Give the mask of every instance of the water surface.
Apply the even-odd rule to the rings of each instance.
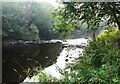
[[[3,73],[2,77],[3,82],[20,82],[18,81],[22,82],[25,79],[26,75],[26,73],[24,71],[29,68],[33,69],[34,67],[38,67],[40,66],[44,68],[49,66],[53,64],[55,61],[56,63],[57,56],[59,56],[59,55],[62,50],[62,44],[60,43],[44,43],[40,44],[35,44],[19,45],[13,45],[5,47],[3,47],[2,52],[2,73]]]

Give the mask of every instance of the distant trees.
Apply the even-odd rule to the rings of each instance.
[[[31,40],[36,40],[40,38],[41,39],[46,39],[51,38],[51,35],[56,35],[52,32],[51,28],[52,30],[53,27],[51,23],[52,19],[50,17],[51,12],[55,9],[49,4],[45,3],[26,2],[2,2],[2,24],[3,38],[7,37],[8,38],[14,39]]]

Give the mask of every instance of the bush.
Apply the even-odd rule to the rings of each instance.
[[[119,84],[120,82],[120,68],[119,62],[120,64],[120,58],[118,56],[118,45],[117,47],[118,32],[117,28],[111,28],[107,29],[106,29],[102,32],[100,34],[96,39],[96,42],[91,41],[87,47],[86,48],[83,59],[80,60],[79,63],[75,64],[72,68],[71,66],[71,73],[66,73],[65,76],[64,82],[79,82],[81,84]]]

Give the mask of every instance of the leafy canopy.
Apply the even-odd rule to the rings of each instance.
[[[106,21],[106,25],[109,25],[117,23],[117,24],[119,28],[120,16],[120,5],[119,7],[120,3],[118,2],[114,3],[106,2],[83,2],[85,3],[81,2],[62,2],[62,7],[61,5],[58,9],[57,8],[53,14],[53,17],[57,19],[56,20],[54,24],[55,28],[54,30],[59,33],[64,37],[72,31],[73,29],[80,28],[80,25],[85,24],[86,24],[87,28],[87,30],[91,32],[92,31],[96,31],[100,26],[100,22]]]

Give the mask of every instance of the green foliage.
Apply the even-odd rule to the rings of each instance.
[[[53,6],[49,5],[51,4],[45,3],[41,2],[43,3],[31,3],[31,8],[30,6],[31,12],[31,17],[30,22],[31,22],[36,25],[39,31],[39,35],[41,39],[46,39],[47,38],[48,39],[53,37],[51,36],[55,37],[55,34],[52,29],[53,29],[53,24],[50,23],[54,20],[50,18],[51,14],[54,9]]]
[[[97,40],[96,42],[90,41],[88,46],[87,46],[85,51],[84,53],[84,57],[77,63],[72,67],[71,68],[71,73],[67,74],[65,74],[65,78],[64,81],[67,82],[79,82],[81,84],[119,84],[120,82],[120,68],[119,64],[120,60],[118,53],[118,47],[116,43],[118,31],[116,27],[110,30],[109,29],[102,31],[105,33],[101,33],[97,38]],[[105,32],[108,31],[110,32]]]
[[[43,69],[39,67],[35,68],[31,70],[29,67],[26,72],[26,73],[29,78],[33,77],[34,76],[39,76],[39,82],[46,82],[48,79],[45,73],[43,73]]]
[[[50,22],[53,20],[50,18],[51,12],[55,9],[49,4],[45,3],[25,2],[27,3],[23,2],[2,2],[2,25],[3,37],[6,37],[12,39],[30,40],[35,40],[39,39],[39,37],[42,39],[51,38],[53,34],[55,37],[55,34],[50,30],[54,27],[53,26]]]
[[[26,72],[28,78],[29,77],[30,78],[34,76],[38,76],[38,79],[40,83],[44,83],[55,82],[61,82],[59,80],[52,78],[54,77],[48,76],[48,75],[44,73],[43,68],[39,67],[37,67],[33,69],[28,68],[25,72]]]
[[[70,33],[70,31],[71,31],[77,28],[78,29],[80,29],[82,24],[83,25],[86,24],[87,30],[91,32],[94,31],[94,32],[99,28],[101,28],[100,25],[101,22],[105,22],[107,26],[110,25],[114,24],[112,23],[117,23],[118,27],[119,26],[120,20],[119,7],[118,5],[120,4],[119,2],[113,3],[109,3],[105,2],[101,3],[97,2],[88,2],[90,3],[82,2],[62,2],[63,6],[61,6],[53,13],[53,17],[57,19],[56,20],[54,24],[55,28],[55,31],[59,32],[63,37]]]

